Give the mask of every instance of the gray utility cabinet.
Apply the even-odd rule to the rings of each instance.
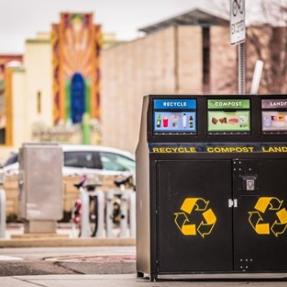
[[[19,176],[19,185],[20,217],[30,223],[27,226],[26,231],[31,232],[51,232],[55,231],[55,227],[56,221],[62,219],[63,209],[63,184],[62,177],[63,155],[62,148],[56,144],[23,144],[20,153],[19,161],[20,165]]]

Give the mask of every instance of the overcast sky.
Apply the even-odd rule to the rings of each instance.
[[[230,0],[0,0],[0,53],[23,53],[25,40],[35,36],[37,32],[49,32],[51,29],[51,24],[59,22],[61,12],[93,12],[95,23],[101,24],[104,32],[115,32],[118,39],[128,40],[139,36],[138,29],[145,26],[159,21],[188,11],[195,7],[208,8],[214,13],[216,9],[225,5],[224,10],[228,9]],[[284,4],[287,7],[287,0],[246,0],[246,6],[247,22],[261,21],[259,8],[263,3],[271,5],[264,13],[272,10],[272,2]]]
[[[24,48],[24,42],[26,38],[32,37],[39,31],[50,32],[51,22],[59,22],[59,12],[94,12],[95,22],[102,24],[104,32],[116,32],[118,38],[123,39],[132,39],[138,35],[137,30],[141,27],[184,12],[192,7],[197,0],[0,0],[0,53],[22,52]]]

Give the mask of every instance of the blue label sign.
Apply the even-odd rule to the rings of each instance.
[[[197,100],[189,99],[157,99],[159,100],[154,100],[154,109],[159,110],[192,110],[196,109],[197,104],[196,101]]]

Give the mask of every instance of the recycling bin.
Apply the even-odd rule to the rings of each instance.
[[[266,96],[189,96],[151,95],[144,97],[138,146],[136,151],[137,211],[137,273],[139,277],[147,277],[152,280],[173,278],[287,278],[287,262],[285,258],[287,246],[287,96],[282,95]]]

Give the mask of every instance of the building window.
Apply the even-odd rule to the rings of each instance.
[[[203,76],[203,92],[205,93],[209,93],[210,91],[210,28],[208,27],[203,27],[202,30],[202,62],[203,72],[202,70]]]
[[[38,91],[37,94],[37,113],[40,114],[41,114],[42,110],[42,99],[41,101],[42,95],[40,91]]]
[[[6,132],[5,128],[0,128],[0,145],[4,145],[6,142],[6,137],[5,136]]]

